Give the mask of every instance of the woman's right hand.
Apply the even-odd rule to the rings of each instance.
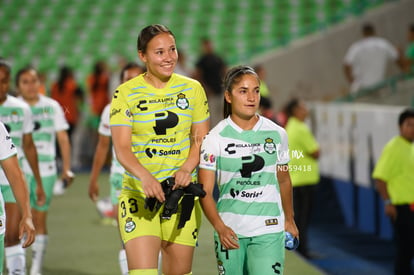
[[[238,249],[239,247],[237,234],[229,227],[224,224],[219,228],[217,229],[216,230],[219,236],[221,244],[222,244],[225,249]]]
[[[150,198],[156,197],[155,198],[161,203],[165,201],[165,195],[161,185],[150,173],[148,176],[141,178],[142,187],[145,195]]]

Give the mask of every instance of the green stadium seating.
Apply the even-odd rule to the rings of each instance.
[[[114,61],[114,56],[122,55],[137,61],[136,46],[136,38],[140,29],[148,24],[161,23],[170,27],[175,34],[179,48],[184,51],[189,62],[193,63],[200,51],[200,39],[205,36],[213,40],[216,50],[225,57],[230,64],[234,64],[246,61],[252,56],[274,48],[286,46],[293,40],[316,32],[330,25],[335,24],[354,14],[362,14],[365,10],[382,4],[384,0],[249,0],[242,1],[224,0],[175,0],[163,2],[148,0],[125,0],[121,1],[103,0],[98,1],[72,0],[63,1],[53,0],[0,0],[0,56],[13,60],[13,66],[18,67],[30,63],[40,66],[44,72],[55,75],[62,62],[70,64],[84,79],[92,67],[94,60],[101,58]]]

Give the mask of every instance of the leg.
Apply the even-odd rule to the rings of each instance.
[[[145,203],[143,198],[133,192],[126,191],[119,198],[119,208],[118,217],[120,234],[125,245],[129,272],[132,274],[145,270],[149,271],[151,275],[154,269],[156,275],[157,273],[158,257],[161,245],[160,232],[161,232],[159,215],[159,211],[150,211],[149,209],[145,209],[144,205]]]
[[[129,270],[140,269],[157,269],[158,260],[158,256],[160,249],[161,242],[159,238],[154,236],[143,236],[128,241],[125,245],[125,250],[126,250],[128,266]]]
[[[5,203],[7,221],[6,223],[5,246],[6,265],[9,274],[15,274],[17,275],[22,274],[26,274],[26,268],[25,251],[21,246],[18,234],[19,230],[18,230],[21,217],[20,212],[16,203]]]
[[[394,225],[395,232],[396,246],[396,256],[394,268],[395,275],[411,275],[411,261],[413,258],[413,252],[414,238],[412,234],[414,231],[414,212],[410,211],[409,206],[397,206],[397,218]]]
[[[190,246],[172,243],[164,241],[162,243],[162,261],[163,273],[166,275],[175,275],[186,274],[191,273],[193,256],[194,251],[194,247]]]
[[[316,185],[306,185],[308,186],[294,187],[293,190],[294,203],[295,219],[296,224],[299,230],[300,237],[300,241],[298,249],[297,249],[299,253],[306,257],[309,257],[308,238],[308,228],[310,221],[310,217],[312,209],[313,202],[314,192]]]
[[[36,185],[35,181],[32,176],[30,181],[31,195],[31,202],[33,218],[34,223],[36,230],[36,237],[35,241],[32,246],[32,265],[30,271],[30,275],[37,275],[42,273],[43,262],[47,246],[48,240],[47,219],[48,213],[53,195],[53,191],[54,185],[56,181],[57,176],[49,176],[47,177],[43,177],[42,180],[43,187],[45,191],[46,197],[46,201],[44,205],[38,206],[36,200],[35,191]]]
[[[215,249],[217,262],[218,274],[243,274],[245,259],[246,246],[250,238],[239,239],[239,243],[240,247],[239,249],[228,250],[224,248],[221,244],[218,236],[216,232],[214,232]]]
[[[162,240],[162,269],[165,275],[180,274],[191,274],[193,255],[197,241],[199,229],[201,224],[201,207],[198,200],[195,200],[193,210],[192,208],[190,219],[185,224],[184,228],[177,229],[177,226],[182,213],[182,204],[179,205],[177,213],[172,215],[170,220],[161,220]]]
[[[284,237],[284,231],[279,233],[269,234],[253,237],[247,246],[247,266],[248,274],[257,274],[266,275],[283,274],[285,258]]]
[[[36,275],[41,274],[42,270],[44,257],[48,241],[47,228],[46,229],[47,211],[38,211],[33,209],[33,215],[36,231],[36,237],[35,241],[32,246],[32,263],[30,271],[30,275]]]
[[[119,200],[118,199],[122,189],[122,183],[123,175],[119,173],[116,173],[112,172],[112,168],[111,167],[110,182],[110,194],[112,206],[113,207],[112,211],[114,215],[114,217],[113,217],[117,222],[118,227],[119,227],[118,216],[118,204]],[[121,272],[122,275],[128,275],[128,266],[125,248],[121,237],[121,249],[119,252],[118,260]]]

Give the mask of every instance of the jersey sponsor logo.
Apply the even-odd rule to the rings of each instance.
[[[170,137],[172,138],[155,138],[150,141],[153,143],[172,143],[176,142],[176,138],[174,137]]]
[[[255,155],[251,155],[242,157],[242,169],[240,169],[241,176],[244,178],[250,178],[253,172],[258,171],[264,167],[264,163],[265,163],[263,158],[259,156],[254,154]]]
[[[243,180],[242,180],[237,180],[236,183],[236,185],[259,185],[261,184],[260,181]]]
[[[135,223],[130,216],[126,220],[125,228],[125,232],[130,233],[136,228],[136,224]]]
[[[34,131],[36,131],[40,129],[41,127],[41,123],[38,121],[34,121]]]
[[[252,153],[256,152],[260,152],[260,144],[258,143],[251,144],[249,143],[238,144],[234,143],[229,143],[224,150],[229,154],[234,154],[236,153],[236,149],[239,149],[250,148]]]
[[[265,152],[267,152],[269,154],[273,154],[275,153],[277,148],[276,147],[275,143],[274,143],[272,138],[266,138],[265,141],[264,148]]]
[[[24,117],[22,112],[19,112],[15,110],[12,110],[8,113],[10,114],[1,115],[0,117],[0,121],[2,121],[5,125],[7,122],[12,123],[18,123],[23,121]],[[20,113],[21,115],[18,114]]]
[[[181,150],[158,150],[154,148],[146,148],[145,151],[146,155],[150,158],[154,157],[156,155],[162,156],[177,155],[181,154]]]
[[[121,112],[121,109],[112,109],[110,115],[110,117],[112,117]]]
[[[243,190],[243,191],[238,190],[233,188],[231,188],[230,191],[230,195],[234,198],[238,197],[239,196],[242,198],[257,198],[263,194],[263,191],[257,192],[258,191],[253,191],[251,192]]]
[[[136,106],[140,111],[144,111],[148,110],[148,107],[141,106],[147,103],[147,101],[145,100],[140,100],[137,106]]]
[[[184,110],[188,108],[189,106],[189,102],[187,98],[186,99],[185,94],[181,93],[177,95],[176,106],[181,109]]]
[[[265,225],[267,226],[278,225],[278,219],[276,218],[272,218],[274,219],[269,219],[265,220]]]
[[[160,103],[164,103],[166,107],[167,106],[172,104],[170,103],[173,103],[174,99],[173,97],[169,97],[165,98],[162,98],[150,100],[149,101],[150,104]]]
[[[213,163],[214,163],[216,159],[214,155],[213,154],[209,154],[205,153],[203,156],[203,158],[206,162]]]
[[[219,259],[217,263],[218,269],[218,271],[219,275],[224,275],[225,273],[225,269],[222,261],[220,260]]]
[[[164,112],[154,114],[156,119],[156,124],[153,128],[156,134],[159,135],[164,135],[166,134],[166,130],[175,127],[178,123],[179,120],[178,115],[172,112],[168,111]]]
[[[273,269],[275,274],[281,274],[281,263],[277,262],[273,265],[272,264],[272,269]]]

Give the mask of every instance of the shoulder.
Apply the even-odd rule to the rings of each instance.
[[[17,98],[13,96],[9,95],[8,95],[6,100],[9,106],[25,109],[26,109],[30,110],[30,106],[21,98]]]
[[[145,86],[145,82],[143,76],[143,74],[141,74],[119,85],[116,90],[122,92],[131,92],[136,90]]]
[[[201,86],[200,82],[195,79],[194,79],[190,77],[175,73],[172,75],[173,81],[173,83],[181,83],[189,85],[197,86]]]
[[[206,138],[212,138],[212,137],[216,138],[220,136],[220,134],[225,127],[229,126],[228,122],[227,124],[227,119],[224,119],[222,120],[216,124],[217,125],[213,127],[206,136]]]

